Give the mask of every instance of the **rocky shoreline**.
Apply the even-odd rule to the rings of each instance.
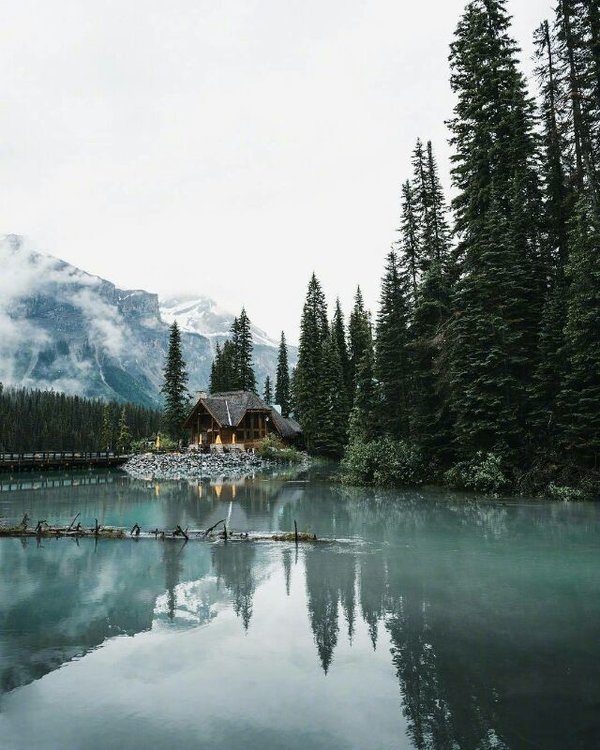
[[[239,451],[203,453],[196,452],[160,454],[148,453],[132,456],[121,468],[136,479],[150,480],[154,479],[163,480],[211,479],[223,477],[235,479],[263,470],[281,467],[282,463],[263,459],[252,453]]]

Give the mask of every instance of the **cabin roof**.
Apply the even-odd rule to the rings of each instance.
[[[201,396],[197,401],[184,423],[184,427],[191,427],[193,418],[197,413],[200,406],[204,407],[212,416],[221,428],[226,427],[237,427],[248,412],[266,413],[272,420],[281,437],[290,438],[301,433],[300,425],[293,419],[285,418],[267,404],[255,393],[248,391],[230,391]]]

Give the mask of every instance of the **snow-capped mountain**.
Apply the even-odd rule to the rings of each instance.
[[[141,290],[123,290],[108,281],[92,275],[57,258],[37,252],[18,235],[7,235],[0,238],[0,379],[3,384],[53,389],[71,394],[131,401],[154,406],[159,404],[164,364],[168,346],[169,326],[176,312],[162,318],[157,295]],[[206,300],[205,334],[201,333],[200,317],[197,326],[182,325],[182,348],[188,371],[190,391],[207,389],[216,336],[228,331],[234,317]],[[255,349],[255,368],[258,382],[261,386],[267,373],[273,377],[276,368],[277,350],[275,343],[260,344]],[[174,307],[166,304],[165,311]]]
[[[176,320],[181,331],[199,334],[212,340],[214,344],[228,337],[230,329],[234,319],[234,315],[218,306],[214,300],[204,296],[198,297],[183,297],[164,299],[159,300],[161,317],[169,324]],[[278,347],[279,342],[270,338],[267,333],[251,323],[252,338],[255,345],[271,347]]]

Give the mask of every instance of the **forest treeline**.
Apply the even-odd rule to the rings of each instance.
[[[123,404],[79,397],[51,391],[34,390],[23,388],[3,388],[0,383],[0,452],[57,451],[82,451],[129,450],[133,442],[156,434],[161,425],[161,412],[132,404]]]
[[[600,470],[600,6],[589,0],[559,0],[552,20],[541,24],[535,33],[537,94],[533,99],[520,67],[505,0],[472,0],[461,17],[450,50],[450,82],[456,103],[450,123],[452,202],[447,208],[431,143],[418,141],[412,155],[412,173],[403,185],[399,240],[387,256],[376,318],[366,311],[359,288],[347,326],[338,301],[330,321],[324,294],[316,275],[310,281],[302,316],[298,366],[293,378],[293,405],[310,451],[343,457],[349,480],[363,483],[400,484],[441,478],[452,485],[485,490],[548,490],[559,495],[598,494]]]

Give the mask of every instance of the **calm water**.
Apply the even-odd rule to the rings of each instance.
[[[100,474],[25,476],[16,481],[0,474],[0,512],[5,520],[23,517],[68,523],[78,511],[86,525],[95,521],[123,526],[204,528],[229,515],[231,528],[253,531],[298,528],[339,540],[331,544],[299,546],[270,543],[220,543],[140,541],[0,540],[0,749],[210,748],[215,750],[440,748],[455,750],[600,748],[600,507],[595,505],[489,501],[432,491],[396,493],[345,489],[315,477],[257,477],[235,484],[144,483],[110,472]]]

